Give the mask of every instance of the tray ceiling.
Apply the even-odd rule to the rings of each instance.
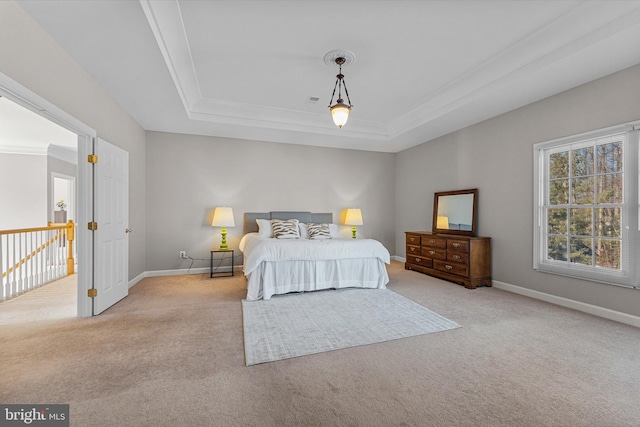
[[[55,1],[18,3],[146,129],[151,130],[378,151],[396,152],[625,68],[640,63],[640,2],[636,1],[338,1],[112,1],[69,2]],[[357,60],[342,69],[354,107],[347,125],[341,130],[333,125],[327,107],[338,69],[323,63],[324,54],[337,48],[352,51]]]

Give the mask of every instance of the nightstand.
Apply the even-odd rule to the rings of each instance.
[[[228,249],[224,250],[220,249],[210,250],[210,278],[219,277],[230,277],[234,276],[234,249]],[[231,254],[231,272],[214,272],[214,253],[222,253],[222,257],[218,258],[221,264],[223,260],[228,258],[227,254]]]

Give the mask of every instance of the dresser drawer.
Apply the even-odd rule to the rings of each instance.
[[[442,249],[438,249],[430,247],[423,247],[421,250],[421,255],[425,257],[434,259],[445,260],[447,259],[447,254],[446,250]]]
[[[455,262],[449,262],[434,260],[433,263],[433,268],[441,271],[446,272],[465,277],[468,276],[468,269],[467,265],[463,264],[453,263]]]
[[[469,241],[462,240],[448,239],[447,242],[447,250],[452,251],[467,253],[469,252]]]
[[[420,255],[421,253],[420,246],[415,246],[407,244],[406,249],[406,254],[407,256],[416,255]]]
[[[447,239],[428,236],[424,236],[421,238],[421,242],[422,246],[426,246],[430,247],[446,249],[447,245]]]
[[[433,260],[422,257],[416,256],[407,256],[406,258],[406,262],[412,264],[421,266],[426,267],[432,267],[433,265]]]
[[[447,251],[447,260],[450,261],[458,263],[468,264],[468,254],[460,252],[451,251]]]
[[[407,234],[406,237],[406,244],[408,245],[412,245],[419,246],[421,237],[418,235],[411,234]]]

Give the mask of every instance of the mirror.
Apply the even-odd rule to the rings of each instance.
[[[432,229],[433,233],[455,234],[475,236],[476,230],[476,212],[478,189],[463,190],[442,192],[436,192],[434,196],[433,220]]]

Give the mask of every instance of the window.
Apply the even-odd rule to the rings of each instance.
[[[543,271],[625,286],[638,287],[640,281],[635,259],[640,241],[638,230],[638,131],[632,127],[635,123],[534,145],[535,212],[534,243],[534,268]]]

